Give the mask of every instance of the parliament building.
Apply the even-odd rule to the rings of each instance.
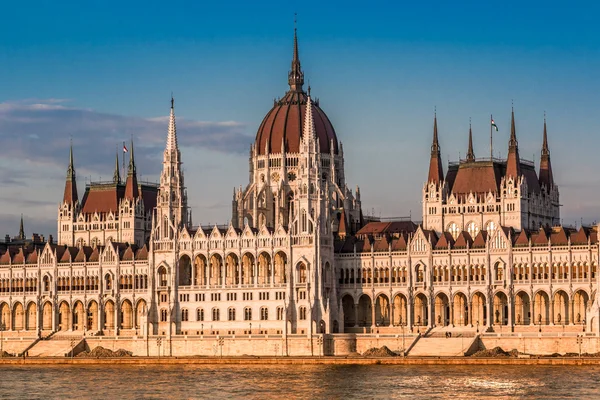
[[[76,186],[76,149],[71,148],[63,197],[57,211],[57,236],[43,243],[0,241],[0,324],[4,334],[30,332],[43,337],[60,331],[93,336],[188,335],[304,335],[348,333],[413,332],[440,329],[519,332],[554,329],[597,332],[600,325],[597,295],[598,227],[571,228],[560,225],[559,186],[554,182],[545,120],[541,134],[541,159],[538,167],[520,157],[514,110],[512,114],[507,159],[475,158],[470,131],[466,158],[442,166],[437,117],[434,117],[429,170],[423,171],[422,222],[379,219],[363,216],[360,189],[349,184],[345,171],[344,149],[332,123],[306,86],[295,37],[287,93],[277,100],[261,122],[249,154],[249,182],[234,189],[229,225],[195,226],[192,221],[177,134],[174,103],[172,99],[159,184],[141,182],[137,177],[133,142],[130,146],[127,176],[120,176],[118,155],[112,181],[88,183],[82,194]],[[201,184],[201,175],[195,176],[193,184]]]

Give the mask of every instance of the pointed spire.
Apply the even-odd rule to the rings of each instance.
[[[76,203],[78,200],[77,190],[76,183],[76,176],[74,164],[73,149],[72,141],[71,139],[69,158],[69,164],[67,172],[65,187],[63,199],[63,203],[72,204]]]
[[[20,240],[25,240],[24,226],[23,219],[23,214],[21,214],[20,223],[19,233],[18,238]]]
[[[312,101],[310,96],[308,96],[307,99],[304,124],[303,125],[303,139],[308,145],[315,137],[315,122],[314,124]]]
[[[550,158],[550,154],[547,137],[546,118],[544,114],[543,140],[540,165],[539,178],[540,185],[546,187],[548,191],[554,186],[553,175]]]
[[[467,156],[466,161],[469,162],[474,162],[475,160],[475,155],[473,149],[472,132],[471,123],[470,121],[469,130],[469,138]]]
[[[506,165],[506,177],[512,177],[517,180],[520,176],[520,159],[518,149],[518,142],[516,136],[515,122],[514,113],[514,107],[511,107],[511,132],[510,136],[509,143],[508,155]]]
[[[288,75],[288,81],[291,91],[302,92],[302,87],[304,83],[304,75],[302,71],[299,57],[298,46],[297,34],[296,19],[296,15],[295,13],[294,24],[294,42],[293,57],[291,65],[291,69]]]
[[[434,112],[433,140],[431,147],[431,154],[429,172],[428,179],[428,183],[434,182],[436,185],[443,181],[444,177],[443,176],[442,162],[440,154],[440,148],[438,139],[437,118],[437,114],[438,113]]]
[[[125,191],[125,198],[131,199],[131,200],[135,199],[139,197],[139,190],[138,186],[136,169],[134,155],[134,149],[133,138],[131,141],[129,165]]]
[[[119,164],[119,154],[117,150],[116,155],[115,168],[113,176],[113,181],[115,184],[119,184],[121,181],[120,171]]]
[[[167,140],[166,149],[167,152],[178,151],[178,145],[176,129],[176,123],[174,109],[174,99],[171,95],[171,104],[170,115]]]

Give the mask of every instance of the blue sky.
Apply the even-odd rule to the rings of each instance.
[[[70,135],[73,139],[81,195],[86,180],[112,176],[116,146],[133,135],[142,178],[155,180],[160,167],[161,148],[165,140],[170,93],[174,93],[189,195],[195,222],[225,223],[229,219],[232,187],[247,184],[247,149],[274,98],[285,94],[292,50],[293,16],[297,11],[301,61],[306,76],[344,144],[348,185],[360,185],[365,212],[385,216],[421,216],[421,188],[427,172],[433,110],[437,110],[443,159],[455,159],[466,151],[469,117],[472,121],[476,155],[489,154],[489,116],[492,112],[500,130],[495,136],[495,154],[506,155],[511,102],[514,101],[521,157],[539,161],[544,110],[547,114],[550,145],[556,180],[561,190],[562,216],[566,225],[599,218],[600,181],[595,151],[600,145],[596,117],[600,87],[600,36],[596,25],[600,6],[592,2],[570,2],[567,9],[550,2],[413,2],[310,2],[110,2],[33,1],[3,4],[4,21],[0,26],[0,145],[3,155],[0,159],[0,233],[16,234],[20,213],[26,215],[26,232],[53,233],[56,229],[56,207],[62,196]]]

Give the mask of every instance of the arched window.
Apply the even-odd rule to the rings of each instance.
[[[250,307],[246,307],[244,310],[244,320],[248,321],[251,320],[252,320],[252,309]]]
[[[162,322],[166,322],[167,320],[167,311],[166,309],[162,309],[160,313],[160,321]]]
[[[231,321],[235,321],[236,317],[236,312],[235,308],[229,308],[228,311],[228,320]]]
[[[204,321],[204,310],[202,309],[197,309],[197,321]]]
[[[284,318],[284,308],[282,307],[277,307],[277,320],[283,320]]]
[[[489,221],[486,226],[486,232],[487,230],[488,234],[493,235],[493,234],[497,228],[497,224],[493,221]]]
[[[453,222],[447,227],[447,231],[451,234],[454,239],[456,239],[460,233],[460,229],[458,225],[454,222]]]
[[[165,267],[161,267],[159,270],[159,286],[164,287],[166,287],[168,283],[168,281],[167,272]]]
[[[186,309],[182,309],[181,312],[181,321],[183,322],[188,321],[189,316],[188,315],[188,310]]]
[[[260,313],[260,319],[263,320],[268,320],[268,308],[266,307],[261,307]]]
[[[44,291],[46,292],[50,290],[50,280],[48,276],[45,276],[43,280],[44,284]]]
[[[306,283],[306,274],[307,276],[306,266],[304,263],[300,263],[298,266],[298,281],[301,285],[302,284]]]
[[[212,320],[215,321],[219,321],[220,319],[220,310],[218,308],[214,308],[212,311]]]
[[[478,235],[479,231],[479,227],[476,223],[472,221],[467,224],[467,230],[472,239],[473,238],[474,238]]]
[[[105,289],[107,290],[111,290],[112,288],[112,278],[110,274],[106,274],[105,277]]]
[[[306,320],[306,306],[305,308],[304,306],[299,308],[299,319],[302,320]]]

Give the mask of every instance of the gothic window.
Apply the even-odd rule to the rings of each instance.
[[[306,307],[300,307],[299,310],[299,319],[302,320],[306,320]]]
[[[168,283],[167,271],[166,271],[165,267],[161,267],[159,270],[159,286],[164,287],[166,287]]]
[[[160,321],[162,322],[166,322],[167,320],[167,311],[166,309],[162,309],[161,312],[160,317]]]
[[[188,310],[186,309],[182,309],[181,312],[181,321],[184,322],[188,321],[189,316],[188,314]]]
[[[451,234],[454,239],[456,239],[460,233],[460,229],[458,225],[454,222],[453,222],[447,227],[447,231]]]
[[[252,309],[250,307],[246,307],[244,310],[244,320],[248,321],[251,320],[252,320]]]
[[[307,230],[307,215],[306,210],[302,209],[301,214],[301,230],[304,234]]]
[[[228,320],[231,321],[235,321],[236,317],[236,312],[235,308],[229,308],[228,311]]]
[[[268,320],[268,308],[266,307],[262,307],[260,313],[261,313],[260,318],[262,320]]]
[[[300,263],[298,267],[298,281],[301,285],[302,284],[306,283],[306,266],[304,263]]]
[[[202,309],[197,309],[197,321],[204,321],[204,310]]]
[[[488,234],[493,235],[493,234],[497,228],[497,224],[493,221],[489,221],[486,226],[486,232],[487,230]]]
[[[214,308],[212,311],[212,320],[215,321],[219,321],[220,319],[220,310],[218,308]]]
[[[277,320],[283,320],[284,315],[284,311],[283,307],[277,307]]]
[[[112,276],[111,278],[110,274],[106,274],[105,277],[105,289],[107,290],[111,290],[112,288]]]
[[[476,223],[472,221],[467,224],[467,230],[471,237],[474,238],[476,237],[479,232],[479,228],[477,224]]]

